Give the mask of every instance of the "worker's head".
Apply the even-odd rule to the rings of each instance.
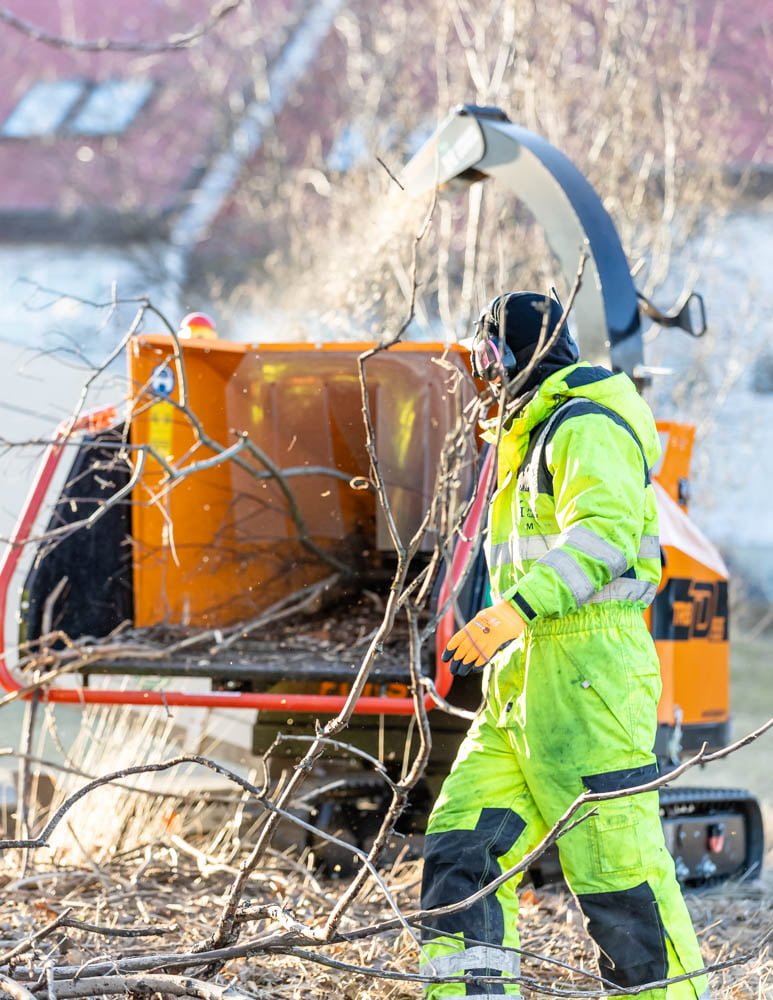
[[[556,298],[533,292],[511,292],[497,296],[482,311],[476,323],[472,348],[473,374],[486,381],[494,381],[504,376],[509,380],[525,369],[539,347],[541,339],[543,349],[549,342],[560,321],[563,310]],[[538,361],[523,388],[527,389],[537,384],[554,371],[579,361],[579,350],[565,323],[555,341]]]

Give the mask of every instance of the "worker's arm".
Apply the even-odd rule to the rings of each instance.
[[[564,616],[584,604],[607,584],[626,573],[636,560],[642,539],[645,511],[645,460],[637,441],[629,431],[604,414],[592,413],[565,420],[546,447],[547,467],[552,476],[557,520],[561,533],[558,543],[549,552],[534,563],[518,584],[502,594],[503,599],[510,600],[527,621],[550,616]]]

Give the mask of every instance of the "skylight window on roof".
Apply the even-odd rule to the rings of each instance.
[[[9,138],[35,138],[50,135],[56,132],[80,99],[87,85],[84,80],[58,80],[56,81],[40,81],[32,85],[20,100],[0,129],[0,135]]]
[[[95,85],[67,127],[68,132],[83,135],[113,135],[122,133],[130,124],[149,97],[153,87],[153,82],[147,78],[109,80]]]

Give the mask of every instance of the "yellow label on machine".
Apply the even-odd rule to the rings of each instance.
[[[166,401],[159,401],[150,408],[149,418],[148,439],[149,446],[163,458],[169,460],[172,456],[175,406],[170,402]]]

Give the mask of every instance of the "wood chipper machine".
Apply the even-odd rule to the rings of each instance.
[[[404,822],[406,830],[417,829],[469,723],[439,706],[449,702],[470,712],[481,700],[476,678],[453,681],[440,655],[447,638],[486,601],[486,576],[480,543],[494,455],[479,448],[475,434],[458,435],[459,416],[478,393],[463,346],[400,342],[361,361],[371,343],[248,343],[142,334],[127,346],[129,404],[76,415],[57,429],[0,566],[0,682],[10,692],[29,684],[31,664],[44,673],[40,650],[58,649],[60,672],[49,681],[45,697],[51,702],[195,707],[210,712],[223,739],[262,755],[280,732],[303,738],[340,710],[382,618],[396,566],[394,534],[407,546],[431,509],[465,513],[454,547],[440,550],[437,529],[417,536],[410,580],[428,590],[420,666],[433,737],[430,761]],[[613,223],[590,184],[561,152],[494,109],[465,106],[454,111],[408,165],[401,181],[410,192],[497,179],[523,200],[541,226],[570,287],[581,246],[587,253],[586,273],[571,311],[575,332],[585,356],[606,352],[608,364],[638,380],[643,372],[642,315],[698,335],[706,328],[699,296],[668,316],[638,295]],[[704,744],[721,747],[729,741],[728,574],[720,554],[689,518],[687,503],[693,427],[666,421],[659,425],[664,453],[654,475],[660,512],[663,579],[647,619],[660,656],[663,684],[656,751],[664,769]],[[759,872],[763,843],[759,805],[744,791],[675,787],[661,791],[662,819],[681,881],[693,885]],[[400,619],[379,648],[345,740],[399,775],[415,728],[408,662],[409,638]],[[353,759],[304,802],[313,804],[318,821],[365,843],[386,787]],[[389,515],[374,489],[373,452],[384,486]],[[71,465],[52,507],[50,493],[61,463]],[[450,444],[456,462],[452,475],[444,461]],[[297,754],[291,740],[278,746]],[[535,877],[548,877],[549,861]]]

